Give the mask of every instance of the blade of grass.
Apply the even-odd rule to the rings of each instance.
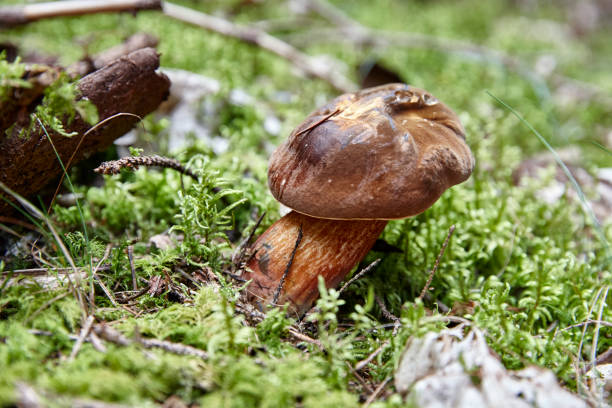
[[[505,102],[490,92],[486,91],[487,94],[494,99],[501,105],[510,112],[534,134],[551,153],[559,166],[570,181],[578,195],[579,198],[583,205],[583,207],[592,221],[594,227],[599,239],[604,247],[606,252],[606,262],[610,262],[612,259],[612,255],[610,252],[610,246],[604,233],[600,223],[593,211],[589,202],[578,183],[554,148],[550,144],[521,114]]]
[[[611,150],[599,143],[595,141],[590,141],[591,143],[605,152],[611,155],[612,155],[612,150]]]
[[[108,122],[118,117],[127,116],[133,117],[137,118],[142,125],[144,131],[146,132],[144,125],[140,116],[131,113],[125,112],[120,112],[109,117],[99,122],[95,125],[86,131],[82,136],[68,161],[59,181],[53,196],[49,204],[48,213],[51,211],[54,202],[59,192],[64,178],[67,174],[66,169],[69,169],[75,157],[87,135],[94,131]]]
[[[70,265],[74,272],[77,280],[77,286],[75,286],[70,278],[68,278],[69,285],[75,297],[81,306],[84,314],[86,312],[84,300],[79,288],[80,288],[80,276],[73,260],[68,250],[47,216],[27,200],[19,194],[15,192],[7,186],[0,180],[0,188],[8,195],[12,197],[24,207],[24,209],[33,216],[44,221],[53,237],[60,250]],[[86,313],[82,318],[86,318]]]
[[[65,178],[69,185],[70,191],[75,195],[75,200],[81,223],[86,244],[87,256],[89,260],[89,281],[90,291],[93,292],[94,279],[93,274],[93,256],[83,213],[77,194],[61,158],[50,136],[41,120],[34,114],[34,116],[44,132],[53,150],[62,169]],[[92,308],[94,299],[90,299]]]

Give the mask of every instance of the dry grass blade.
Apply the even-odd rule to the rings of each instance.
[[[133,245],[129,245],[128,244],[127,251],[130,267],[132,279],[133,290],[136,291],[138,290],[137,278],[135,269],[134,260],[133,249]]]
[[[102,323],[94,326],[93,329],[94,333],[103,339],[122,346],[127,346],[135,342],[146,348],[158,348],[175,354],[184,355],[188,355],[198,357],[204,360],[208,360],[208,354],[204,351],[188,345],[155,339],[148,339],[139,337],[135,340],[131,340],[121,333],[106,324]]]
[[[358,362],[355,366],[354,370],[358,372],[359,371],[360,371],[364,368],[377,356],[382,352],[384,348],[388,346],[390,342],[391,341],[387,340],[373,352],[364,359]]]
[[[363,406],[365,408],[369,407],[383,390],[389,382],[391,379],[391,377],[387,377],[386,379],[379,384],[372,394],[368,397]]]
[[[70,292],[67,291],[53,298],[46,302],[42,305],[34,312],[28,316],[25,320],[23,324],[26,325],[31,321],[41,312],[57,301],[67,296]]]
[[[272,304],[277,304],[277,302],[285,282],[286,278],[288,275],[292,265],[296,253],[303,236],[302,226],[300,225],[296,239],[294,247],[291,254],[285,270],[275,291],[273,298]]]
[[[0,24],[4,26],[15,26],[25,24],[43,19],[56,17],[82,15],[107,12],[134,12],[140,10],[157,9],[161,8],[161,0],[89,0],[87,1],[75,0],[69,1],[61,1],[33,4],[27,4],[23,6],[0,8]]]
[[[90,314],[85,321],[77,340],[74,345],[70,355],[67,361],[73,361],[76,357],[83,343],[89,334],[91,328],[94,321],[94,316]]]
[[[232,264],[236,267],[240,267],[245,258],[248,248],[251,242],[255,232],[261,223],[266,214],[265,211],[258,219],[249,234],[239,245],[234,252],[232,256]]]
[[[378,258],[365,268],[360,271],[348,281],[339,289],[338,293],[340,294],[346,290],[350,285],[359,279],[364,275],[373,269],[381,262],[381,258]]]
[[[603,311],[606,306],[606,302],[607,296],[609,292],[609,286],[606,286],[602,299],[600,303],[597,320],[595,324],[591,350],[591,367],[596,367],[598,358],[597,355],[597,349],[599,338],[601,324],[599,323],[602,319]],[[591,390],[594,394],[596,391],[595,386],[596,388],[595,382],[592,382],[591,386]]]
[[[46,224],[54,238],[57,245],[72,269],[73,270],[76,282],[76,287],[69,278],[68,283],[75,297],[78,301],[82,308],[84,314],[87,307],[80,291],[81,277],[70,253],[66,247],[63,241],[53,226],[49,218],[27,200],[23,197],[9,188],[2,182],[0,180],[0,188],[7,194],[14,198],[29,213],[34,217],[43,220]]]
[[[591,203],[586,197],[580,185],[563,161],[557,152],[547,140],[515,109],[499,98],[486,90],[485,92],[512,114],[532,132],[550,152],[558,165],[570,181],[580,200],[586,213],[592,221],[597,235],[607,253],[607,263],[612,262],[612,250],[600,222],[594,212]]]
[[[418,299],[422,300],[428,291],[436,271],[439,265],[441,259],[448,245],[450,238],[453,233],[455,229],[455,225],[452,225],[449,229],[448,234],[444,242],[436,259],[434,266],[429,275],[428,279],[419,296]]]

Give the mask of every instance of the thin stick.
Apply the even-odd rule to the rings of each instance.
[[[320,350],[324,350],[324,348],[321,342],[306,335],[301,333],[295,329],[291,328],[289,328],[289,333],[295,338],[301,341],[302,341],[316,345]]]
[[[83,343],[89,334],[91,328],[94,321],[94,315],[89,315],[85,321],[78,338],[74,345],[70,355],[67,361],[73,361],[77,355]]]
[[[381,258],[378,258],[366,267],[364,268],[356,274],[339,289],[338,293],[340,294],[346,290],[350,285],[359,279],[364,275],[373,269],[381,262]]]
[[[113,305],[117,307],[121,307],[120,306],[116,301],[113,295],[109,290],[104,283],[100,278],[94,270],[93,275],[93,276],[96,281]]]
[[[453,233],[455,229],[455,225],[451,225],[449,231],[436,260],[433,268],[430,273],[427,281],[418,298],[418,299],[422,300],[425,295],[429,289],[430,286],[436,271],[437,271],[441,258],[442,257],[449,242],[450,238]]]
[[[400,322],[400,319],[391,313],[386,307],[383,300],[378,296],[375,296],[375,300],[378,305],[379,306],[384,317],[389,320],[395,322]]]
[[[234,252],[232,256],[232,262],[237,268],[241,264],[244,259],[247,250],[253,237],[255,232],[261,223],[266,214],[265,211],[258,219],[249,234],[239,245]]]
[[[65,16],[72,16],[106,12],[134,11],[161,8],[161,0],[90,0],[86,1],[78,0],[62,1],[34,4],[30,4],[18,7],[10,7],[0,8],[0,26],[13,26],[25,24],[42,19]]]
[[[71,268],[29,268],[27,269],[18,269],[7,271],[0,272],[0,276],[11,275],[13,276],[18,275],[33,276],[48,275],[49,272],[60,274],[67,274],[75,271]],[[110,265],[105,265],[97,268],[98,271],[106,271],[110,269]],[[89,267],[77,267],[77,271],[84,272],[88,272]]]
[[[559,329],[558,332],[561,332],[591,324],[599,324],[603,326],[612,327],[612,322],[597,320],[588,319],[588,320],[578,323]]]
[[[374,390],[372,388],[363,378],[351,365],[347,360],[346,364],[349,369],[353,375],[358,381],[366,391],[369,394],[373,393]]]
[[[106,348],[101,340],[94,332],[90,330],[89,340],[93,347],[98,351],[104,353],[106,352]]]
[[[286,278],[288,275],[293,262],[294,258],[303,235],[302,226],[300,225],[294,247],[291,254],[285,270],[278,285],[274,294],[272,304],[276,304],[283,286]]]
[[[302,130],[296,133],[293,137],[296,137],[300,135],[308,132],[313,129],[337,114],[341,111],[340,109],[336,109],[336,110],[326,116],[313,124]]]
[[[99,271],[102,264],[108,257],[110,254],[111,249],[112,251],[112,244],[108,244],[106,248],[103,256],[96,265],[93,269],[93,272],[96,273]],[[90,297],[92,301],[92,306],[95,307],[95,295],[93,281],[94,281],[93,274],[90,277]],[[110,265],[108,268],[110,269]]]
[[[199,12],[195,10],[177,5],[170,2],[164,2],[163,7],[164,14],[172,18],[249,43],[254,44],[287,60],[307,74],[326,81],[339,91],[350,92],[356,89],[355,84],[332,67],[324,65],[285,42],[253,26],[249,27],[240,26],[226,20]]]
[[[341,10],[323,0],[305,0],[304,2],[307,8],[315,12],[337,26],[356,27],[362,27],[361,24],[347,15]]]
[[[383,300],[378,296],[375,296],[375,300],[380,308],[382,313],[385,318],[394,322],[394,327],[392,333],[393,336],[395,336],[401,326],[401,320],[390,312],[386,307]]]
[[[130,267],[132,278],[133,290],[136,291],[138,290],[138,286],[133,256],[133,245],[128,245],[127,250],[127,251]]]
[[[374,401],[380,393],[385,387],[391,379],[391,377],[387,377],[384,381],[379,384],[375,390],[368,398],[365,402],[363,406],[366,408],[370,406]]]
[[[204,360],[208,360],[208,354],[204,351],[191,346],[173,342],[155,339],[149,339],[138,336],[136,340],[131,340],[121,333],[108,325],[103,323],[94,326],[93,329],[94,333],[103,339],[122,346],[127,346],[135,342],[148,349],[153,348],[159,348],[175,354],[195,356]]]
[[[355,366],[355,371],[360,371],[364,368],[381,352],[390,344],[390,340],[387,340],[373,352],[364,359],[358,362]]]

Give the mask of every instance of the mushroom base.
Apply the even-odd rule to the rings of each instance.
[[[310,309],[319,294],[318,287],[318,276],[322,275],[328,288],[335,288],[358,262],[367,254],[387,224],[387,220],[335,220],[315,218],[293,211],[276,222],[258,238],[251,248],[253,255],[247,263],[243,277],[252,281],[247,289],[251,301],[262,306],[273,303],[280,305],[288,303],[291,311],[300,316]],[[296,249],[300,228],[303,233]]]

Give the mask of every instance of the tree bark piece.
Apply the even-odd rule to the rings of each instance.
[[[88,98],[97,108],[101,122],[119,113],[129,113],[133,115],[118,116],[104,123],[84,137],[83,136],[92,127],[78,116],[70,124],[64,123],[65,129],[69,132],[77,132],[76,136],[69,138],[48,131],[62,161],[65,164],[77,149],[73,163],[94,152],[102,150],[111,145],[114,140],[127,132],[137,123],[138,119],[135,115],[142,117],[155,110],[168,94],[170,82],[166,76],[156,72],[159,65],[159,56],[153,48],[146,48],[134,52],[79,80],[78,87],[82,98]],[[13,136],[0,138],[0,180],[13,190],[26,197],[34,195],[60,174],[62,170],[54,151],[42,128],[38,126],[26,137]],[[3,200],[0,203],[0,214],[8,213],[10,205]]]
[[[96,55],[84,59],[73,64],[67,68],[67,72],[71,75],[76,76],[83,76],[102,68],[117,59],[137,50],[149,47],[155,48],[158,44],[158,40],[155,36],[145,33],[137,33],[127,38],[123,43],[103,51]]]
[[[20,25],[46,18],[81,15],[94,13],[107,12],[127,11],[134,12],[140,10],[157,9],[161,9],[161,0],[90,0],[86,1],[80,0],[73,0],[69,1],[62,1],[33,4],[29,4],[24,6],[6,7],[0,8],[0,28]]]

